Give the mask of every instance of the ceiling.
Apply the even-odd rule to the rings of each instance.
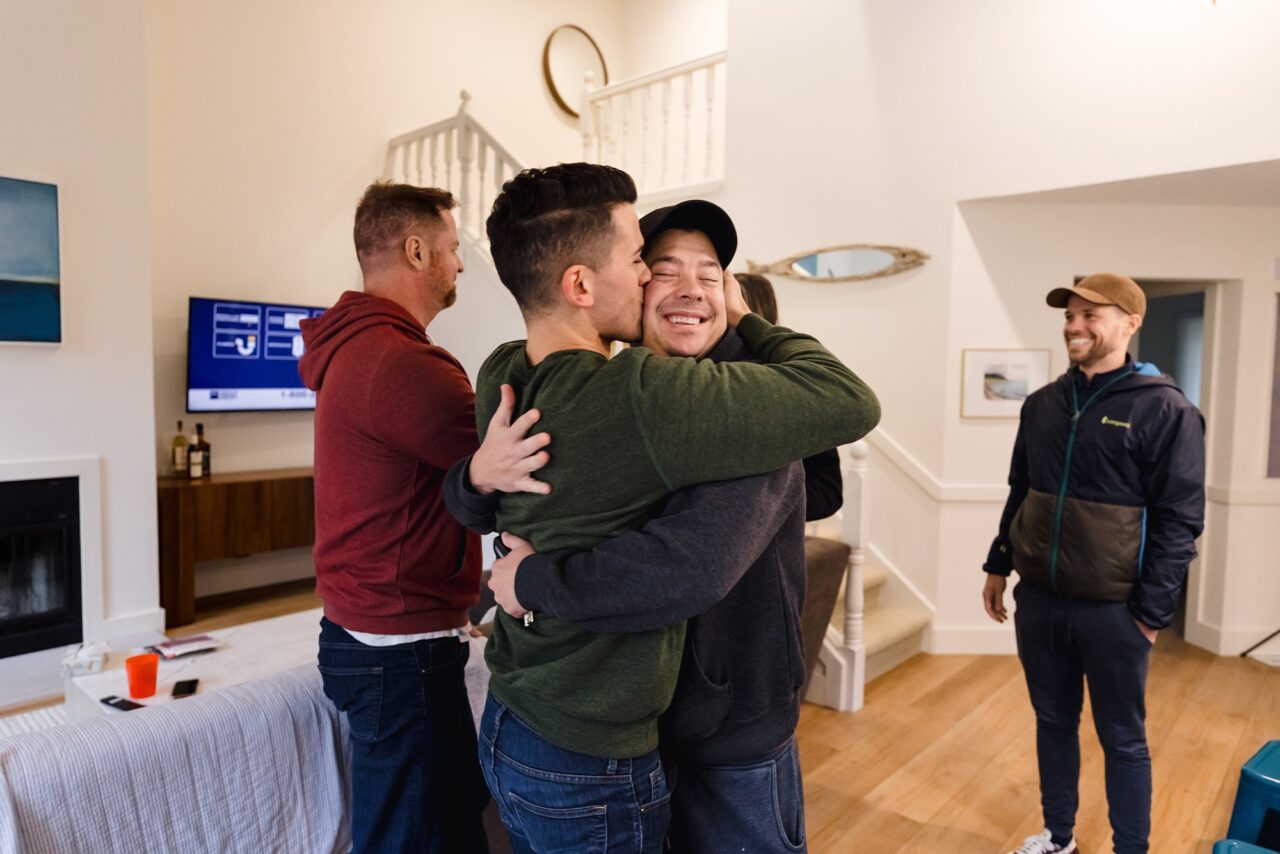
[[[986,201],[1043,203],[1227,206],[1242,207],[1280,207],[1280,159],[1252,163],[1161,175],[1135,179],[982,199]]]

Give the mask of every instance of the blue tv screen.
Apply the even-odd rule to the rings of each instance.
[[[318,307],[190,297],[189,303],[187,412],[294,410],[315,408],[315,393],[303,385],[298,373],[298,362],[304,352],[299,324],[301,320],[321,315],[325,309]]]

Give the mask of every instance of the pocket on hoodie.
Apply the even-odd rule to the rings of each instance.
[[[706,738],[718,731],[728,716],[733,706],[733,690],[731,684],[714,682],[705,672],[699,659],[696,645],[690,644],[687,648],[681,664],[673,701],[666,714],[667,722],[681,740]]]

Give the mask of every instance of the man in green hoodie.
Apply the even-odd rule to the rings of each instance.
[[[639,339],[643,289],[651,277],[641,255],[644,242],[634,208],[635,184],[620,170],[586,163],[524,171],[506,184],[487,223],[496,268],[524,314],[529,339],[503,345],[488,358],[478,377],[477,421],[483,431],[499,403],[501,384],[514,387],[519,411],[536,407],[543,414],[537,428],[554,436],[555,453],[541,473],[550,494],[503,494],[498,511],[499,529],[516,533],[540,551],[589,547],[612,535],[642,526],[674,491],[692,484],[759,474],[861,437],[879,418],[879,404],[866,386],[814,339],[774,326],[749,311],[731,275],[724,278],[726,316],[764,365],[653,357],[646,348],[632,348],[608,359],[612,342]],[[481,765],[517,850],[660,850],[669,817],[669,794],[657,754],[657,718],[671,700],[681,659],[684,625],[624,635],[602,635],[545,615],[517,620],[500,613],[486,656],[492,675],[480,742]]]

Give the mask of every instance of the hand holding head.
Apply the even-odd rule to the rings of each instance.
[[[737,327],[742,318],[752,312],[743,295],[740,285],[732,273],[726,270],[724,276],[726,314],[730,326]]]

